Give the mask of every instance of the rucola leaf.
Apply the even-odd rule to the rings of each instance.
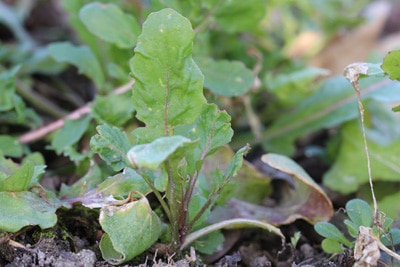
[[[58,43],[53,43],[49,45],[48,49],[51,56],[58,62],[65,62],[73,65],[77,67],[79,71],[90,78],[95,82],[98,87],[100,87],[104,84],[105,80],[101,67],[97,59],[89,47],[85,46],[74,46],[68,42],[62,42]]]
[[[364,145],[360,127],[357,120],[344,124],[341,130],[342,142],[336,161],[329,171],[324,175],[323,180],[324,184],[333,190],[346,194],[357,191],[361,184],[368,183],[367,162],[364,150]],[[369,152],[371,160],[371,166],[373,178],[388,181],[399,181],[400,173],[400,167],[397,165],[400,160],[400,156],[397,149],[400,144],[400,138],[398,138],[388,144],[379,143],[371,139],[371,135],[367,135],[368,141]]]
[[[110,94],[106,96],[97,95],[94,103],[89,105],[91,109],[93,117],[100,123],[112,125],[118,127],[123,126],[128,120],[132,118],[133,114],[134,108],[131,101],[131,91],[123,94]]]
[[[111,127],[107,125],[102,125],[97,127],[98,134],[92,137],[90,144],[92,150],[100,155],[100,157],[108,163],[115,171],[119,171],[125,167],[126,167],[125,158],[126,160],[126,154],[131,146],[126,133],[122,131],[115,127]]]
[[[157,139],[149,144],[143,144],[132,147],[129,151],[127,155],[128,159],[133,166],[140,169],[142,168],[154,171],[158,169],[161,164],[172,154],[180,147],[184,146],[186,143],[190,143],[191,140],[182,136],[171,136],[167,137],[162,137]]]
[[[135,49],[135,54],[130,63],[131,73],[135,80],[133,88],[133,102],[137,112],[137,118],[145,123],[154,138],[173,134],[173,127],[181,124],[192,123],[198,118],[205,100],[202,90],[203,84],[203,75],[192,59],[192,43],[194,35],[190,22],[185,18],[172,9],[165,9],[149,15],[143,26],[142,34],[139,36],[137,45]]]
[[[87,129],[89,123],[91,118],[90,116],[86,116],[82,118],[77,120],[66,120],[64,126],[61,130],[57,132],[52,141],[51,147],[55,150],[57,154],[61,154],[66,148],[71,146],[77,142],[82,136]]]
[[[203,157],[211,155],[219,148],[229,143],[233,135],[233,131],[231,128],[230,122],[231,118],[225,111],[219,111],[217,106],[214,104],[208,104],[203,106],[201,115],[195,123],[190,125],[186,125],[176,128],[176,134],[181,134],[188,137],[192,140],[199,140],[199,144],[195,153],[195,160],[200,160],[202,153]]]
[[[334,77],[324,83],[321,89],[301,103],[291,113],[285,114],[276,120],[263,134],[263,145],[270,151],[290,155],[294,152],[294,148],[293,144],[295,139],[317,130],[334,126],[358,117],[358,108],[356,100],[357,96],[350,83],[344,77]],[[400,84],[385,80],[381,78],[369,77],[371,78],[361,80],[360,85],[364,99],[372,99],[384,102],[391,102],[400,100]]]
[[[150,247],[161,235],[161,222],[157,215],[152,210],[147,200],[144,196],[140,200],[128,203],[121,206],[110,206],[102,208],[99,220],[103,230],[106,232],[103,236],[100,243],[100,247],[103,257],[109,262],[113,264],[121,264],[140,254]]]
[[[249,91],[253,83],[254,77],[253,72],[247,68],[242,62],[235,61],[231,61],[223,60],[215,61],[210,58],[196,58],[196,61],[205,77],[204,86],[214,93],[219,95],[226,96],[237,96],[242,95]]]
[[[399,67],[400,59],[400,50],[395,50],[389,52],[384,59],[381,67],[390,78],[390,79],[395,80],[400,80],[400,74],[399,76],[400,71]]]
[[[0,151],[6,156],[14,157],[18,157],[22,156],[23,152],[23,148],[16,138],[8,135],[0,135]]]
[[[0,221],[0,229],[5,231],[16,232],[23,227],[30,225],[38,225],[42,228],[48,228],[54,226],[57,220],[55,212],[58,207],[56,198],[46,199],[42,198],[37,194],[27,191],[17,192],[11,194],[8,192],[0,192],[0,214],[1,212]]]
[[[90,32],[104,40],[115,44],[121,48],[133,48],[136,42],[137,37],[140,32],[140,27],[135,18],[128,14],[124,14],[122,10],[117,6],[113,4],[106,4],[96,2],[85,5],[80,11],[79,16],[80,18]]]
[[[225,30],[232,33],[236,32],[253,30],[260,22],[264,15],[266,11],[266,1],[260,0],[250,0],[246,1],[236,0],[229,1],[223,1],[216,4],[215,8],[216,10],[215,14],[215,18],[218,24]],[[211,1],[215,4],[217,2]]]
[[[15,104],[14,102],[15,86],[14,81],[15,83],[15,76],[19,69],[20,68],[16,67],[8,71],[2,71],[0,75],[1,90],[0,91],[0,112],[9,110],[13,108]]]

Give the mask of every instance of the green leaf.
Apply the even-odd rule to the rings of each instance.
[[[233,61],[223,60],[215,61],[210,58],[204,58],[196,58],[196,61],[205,77],[204,83],[204,87],[208,88],[212,93],[220,95],[229,97],[242,95],[248,92],[253,84],[254,78],[253,72],[247,68],[242,62],[238,61]]]
[[[53,43],[48,46],[49,52],[54,59],[59,62],[65,62],[73,65],[78,68],[80,73],[82,73],[94,81],[98,87],[102,87],[105,81],[104,75],[102,71],[101,67],[97,59],[91,50],[86,46],[74,46],[68,42],[60,42],[58,43]]]
[[[84,23],[88,30],[98,37],[106,41],[114,44],[121,48],[133,48],[136,43],[137,36],[140,32],[140,26],[133,16],[126,14],[117,6],[113,4],[106,4],[96,2],[85,5],[80,11],[79,14],[80,20]]]
[[[358,226],[362,226],[369,227],[372,225],[373,219],[373,212],[371,208],[368,203],[360,199],[355,199],[348,201],[346,205],[346,211],[348,215],[352,222],[353,222]]]
[[[332,239],[345,245],[348,247],[351,245],[350,241],[346,239],[344,235],[342,233],[337,227],[330,223],[326,222],[319,222],[314,225],[314,227],[315,231],[320,235],[326,238]]]
[[[200,238],[194,242],[194,246],[195,248],[199,253],[211,255],[211,254],[215,253],[225,240],[224,234],[220,231],[214,231]]]
[[[392,229],[391,228],[389,232],[382,235],[381,238],[382,243],[386,246],[389,247],[391,246],[400,244],[400,229],[396,228]]]
[[[392,108],[392,111],[397,112],[399,112],[400,110],[400,105],[398,106],[396,106]]]
[[[105,96],[97,95],[94,103],[89,105],[92,111],[93,117],[99,122],[103,124],[107,124],[119,127],[124,125],[127,121],[133,117],[132,112],[133,114],[134,108],[131,98],[131,94],[132,93],[128,92],[124,94],[112,94]]]
[[[182,136],[171,136],[169,137],[162,137],[157,139],[149,144],[136,145],[130,149],[127,155],[128,159],[132,165],[136,168],[143,168],[156,171],[162,163],[172,154],[180,147],[184,146],[186,143],[190,143],[191,140]]]
[[[23,147],[18,141],[16,138],[6,135],[0,135],[0,152],[1,150],[4,155],[4,156],[15,157],[21,157],[23,153]]]
[[[191,221],[201,209],[207,201],[207,198],[204,197],[198,194],[194,194],[190,200],[189,207],[189,212],[188,221]],[[209,207],[196,222],[195,221],[194,228],[195,228],[203,223],[204,223],[205,219],[209,216],[211,207]]]
[[[124,168],[123,172],[117,174],[113,176],[109,177],[103,182],[97,186],[97,192],[99,192],[105,196],[112,195],[118,197],[127,197],[129,193],[133,191],[141,193],[145,195],[150,192],[150,188],[141,176],[135,170],[128,168]]]
[[[400,59],[400,50],[393,50],[388,53],[385,57],[383,61],[383,63],[381,67],[390,78],[390,79],[395,80],[400,80],[400,73],[399,69]]]
[[[192,59],[192,43],[194,34],[189,21],[172,9],[165,9],[149,15],[143,26],[142,34],[138,37],[138,43],[135,49],[135,55],[130,62],[131,72],[136,81],[133,87],[133,100],[137,113],[137,118],[145,123],[152,135],[159,137],[172,134],[174,126],[187,123],[193,123],[199,116],[205,100],[202,90],[203,86],[203,77],[199,69]]]
[[[103,256],[110,264],[121,264],[139,255],[147,249],[160,237],[162,228],[160,220],[152,210],[146,198],[144,197],[137,201],[125,204],[121,206],[109,206],[101,209],[99,221],[105,233],[100,242],[100,248]]]
[[[250,31],[255,29],[258,25],[265,14],[267,6],[267,2],[263,0],[249,0],[247,1],[233,0],[231,1],[223,1],[216,4],[216,11],[214,15],[217,22],[222,28],[228,32],[232,33],[244,31]],[[216,1],[211,1],[214,3]]]
[[[73,145],[78,142],[87,129],[91,118],[91,116],[83,116],[85,117],[75,120],[65,120],[63,128],[56,133],[52,141],[50,148],[54,149],[59,156],[63,152],[69,147]]]
[[[11,194],[8,192],[0,192],[0,229],[9,232],[16,232],[25,226],[38,225],[42,228],[48,228],[54,226],[57,220],[57,217],[55,213],[58,207],[55,199],[45,199],[34,193],[27,191],[23,192],[15,192]]]
[[[357,191],[361,185],[368,182],[367,160],[365,155],[363,138],[359,121],[352,121],[343,125],[340,132],[342,140],[337,157],[335,162],[323,178],[323,183],[328,187],[343,194],[347,194]],[[367,130],[367,134],[368,146],[371,162],[372,175],[375,180],[378,179],[384,181],[399,181],[400,173],[400,169],[398,165],[400,158],[397,147],[400,145],[400,138],[398,130],[400,124],[398,122],[385,125],[384,121],[377,119],[375,123],[377,126]],[[387,112],[395,116],[395,114],[391,113],[388,108]]]
[[[203,106],[201,115],[193,125],[185,125],[182,127],[177,127],[175,133],[183,135],[188,137],[192,140],[199,140],[199,144],[196,150],[195,160],[199,160],[201,157],[205,157],[211,155],[219,148],[229,143],[233,135],[233,131],[230,124],[231,117],[224,111],[219,111],[217,106],[214,104],[208,104]]]
[[[100,184],[103,180],[101,176],[101,172],[100,168],[96,165],[92,163],[87,173],[80,179],[72,185],[68,186],[64,184],[61,185],[61,188],[59,194],[60,195],[62,199],[69,198],[78,197],[83,195],[90,190],[96,188],[96,186]]]
[[[326,75],[330,72],[325,69],[321,69],[312,67],[302,67],[304,68],[294,70],[290,69],[289,71],[282,71],[278,74],[273,71],[267,74],[264,80],[264,83],[268,89],[268,91],[278,98],[280,105],[289,106],[297,105],[299,101],[303,100],[312,93],[315,87],[315,78]]]
[[[32,162],[28,161],[26,163],[21,166],[18,170],[11,175],[5,179],[1,181],[0,186],[0,191],[7,192],[13,192],[26,191],[31,187],[31,183],[34,172],[34,166]]]
[[[344,249],[343,248],[341,245],[341,243],[336,240],[330,239],[324,239],[321,244],[322,248],[326,253],[333,254],[338,253],[342,253]]]
[[[125,158],[126,160],[126,154],[131,146],[127,135],[116,127],[111,127],[107,125],[103,125],[96,127],[98,134],[92,137],[90,143],[91,150],[99,154],[101,158],[107,162],[115,171],[119,171],[126,167]]]
[[[356,238],[357,238],[359,229],[359,225],[357,225],[353,222],[347,219],[345,221],[344,219],[344,224],[345,224],[349,233],[351,237]]]
[[[0,82],[1,86],[0,95],[0,112],[3,111],[7,111],[13,108],[14,107],[15,81],[15,77],[19,69],[19,67],[14,67],[14,68],[8,71],[2,71],[0,74]]]
[[[263,134],[263,146],[269,151],[276,151],[282,154],[291,155],[294,153],[294,140],[305,135],[323,128],[327,128],[341,124],[357,117],[359,113],[358,109],[356,93],[348,81],[342,77],[335,77],[326,81],[320,89],[314,94],[298,105],[292,112],[285,114],[274,121],[274,122]],[[374,99],[383,102],[391,102],[400,100],[400,83],[396,82],[389,82],[385,81],[380,78],[368,78],[360,81],[360,86],[362,90],[364,99]]]

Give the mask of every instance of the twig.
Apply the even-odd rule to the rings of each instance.
[[[63,127],[66,119],[77,119],[81,118],[84,114],[89,114],[91,110],[90,109],[88,104],[83,106],[64,117],[44,126],[26,133],[17,138],[20,143],[27,144],[40,139],[53,132]],[[132,81],[120,87],[116,88],[113,92],[115,94],[121,94],[126,92],[130,89],[134,82],[133,79]],[[93,102],[88,102],[91,103]]]
[[[251,104],[250,94],[246,94],[242,96],[242,100],[244,105],[245,110],[251,130],[254,135],[256,140],[260,141],[262,137],[261,128],[261,123],[259,118],[253,108]],[[256,59],[256,63],[253,69],[254,79],[252,87],[249,91],[255,91],[260,88],[261,84],[258,76],[262,68],[263,57],[261,53],[253,47],[250,47],[247,53],[251,56]]]
[[[374,223],[377,227],[381,228],[381,224],[379,221],[379,213],[377,201],[375,195],[372,177],[371,165],[367,139],[366,134],[364,118],[364,108],[361,99],[361,90],[358,83],[359,79],[361,75],[368,75],[369,68],[368,64],[362,63],[354,63],[347,66],[344,70],[344,77],[349,81],[356,91],[361,121],[362,130],[364,145],[365,152],[367,160],[367,166],[369,182],[373,201],[374,211]]]

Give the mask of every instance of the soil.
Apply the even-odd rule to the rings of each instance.
[[[166,255],[155,245],[146,253],[122,266],[202,266],[206,265],[223,266],[240,266],[261,267],[274,266],[278,267],[315,266],[325,267],[342,266],[353,266],[354,259],[350,250],[334,256],[324,253],[321,248],[321,237],[314,231],[313,226],[303,220],[298,220],[288,225],[280,226],[288,241],[284,247],[276,237],[262,230],[227,231],[225,243],[221,250],[213,255],[198,255],[192,251],[184,251],[180,254]],[[30,266],[45,267],[49,266],[64,267],[71,266],[88,267],[93,266],[100,267],[113,266],[102,260],[98,244],[103,233],[98,223],[98,214],[96,210],[88,210],[77,206],[72,209],[58,211],[58,224],[50,229],[42,230],[37,227],[28,227],[16,233],[0,233],[0,267],[19,267]],[[74,35],[68,27],[66,16],[61,10],[56,1],[38,1],[25,25],[36,41],[43,44],[64,38],[75,39]],[[75,83],[76,92],[72,92],[77,97],[76,106],[68,107],[72,110],[93,99],[93,92],[88,85],[87,79],[77,74],[75,69],[71,69],[60,77],[67,83]],[[299,144],[296,160],[318,181],[328,166],[316,158],[303,157],[302,149],[303,144]],[[61,183],[71,184],[78,178],[71,175],[55,175],[43,177],[42,183],[47,187],[58,189]],[[50,169],[54,170],[71,164],[66,158],[60,157],[47,150],[42,150]],[[342,207],[351,196],[336,196],[331,193],[331,197],[336,207]],[[321,132],[305,142],[309,144],[323,142],[327,132]],[[0,39],[10,41],[12,37],[5,27],[0,27]],[[344,213],[339,210],[331,220],[339,227],[343,219]],[[383,255],[379,266],[396,266],[389,257]],[[290,238],[297,232],[301,232],[301,239],[295,244],[290,244]],[[57,36],[45,34],[47,30],[57,28],[61,32]],[[47,92],[54,103],[60,100],[56,97],[54,92]],[[38,75],[35,79],[38,83],[49,80],[45,77]],[[32,147],[45,147],[43,141],[32,143]]]

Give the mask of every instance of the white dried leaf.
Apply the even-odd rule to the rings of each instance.
[[[356,261],[354,267],[372,267],[376,266],[381,256],[378,244],[378,242],[375,237],[372,233],[372,229],[368,227],[360,226],[357,240],[356,241],[354,252],[354,257]]]

